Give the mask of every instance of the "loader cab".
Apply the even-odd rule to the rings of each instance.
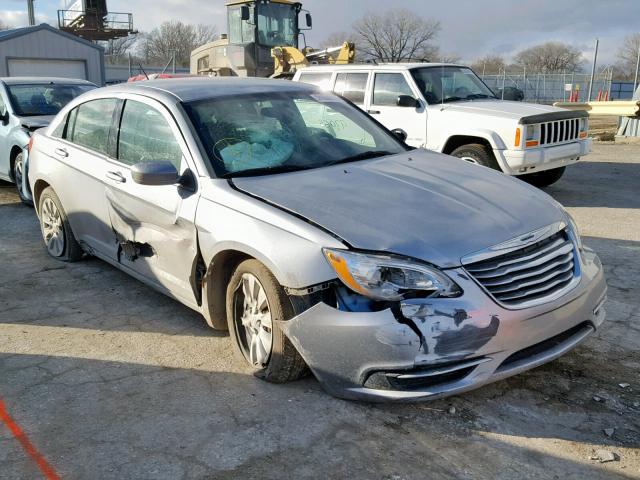
[[[299,27],[298,17],[302,9],[301,3],[284,0],[253,0],[231,2],[227,4],[228,14],[228,38],[230,50],[230,60],[234,67],[242,64],[248,76],[269,76],[273,71],[273,60],[271,56],[271,48],[278,46],[286,46],[298,48],[301,29]],[[307,27],[311,27],[311,15],[307,12],[305,16]]]

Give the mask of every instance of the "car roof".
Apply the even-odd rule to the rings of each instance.
[[[81,79],[76,79],[52,77],[2,77],[0,80],[7,85],[28,84],[55,84],[76,85],[74,84],[83,85],[91,85],[96,86],[94,83]]]
[[[341,65],[310,65],[298,71],[302,73],[309,71],[315,71],[313,72],[328,70],[332,71],[351,70],[408,70],[416,68],[433,67],[459,67],[468,68],[467,66],[458,64],[446,63],[409,62],[404,63],[368,63]]]
[[[114,93],[135,93],[157,97],[164,97],[171,96],[182,102],[190,102],[199,100],[245,94],[255,94],[277,92],[313,92],[318,90],[316,87],[287,80],[277,80],[260,78],[228,77],[209,77],[202,76],[196,77],[160,79],[118,84],[94,91],[93,95],[103,95],[107,92]]]

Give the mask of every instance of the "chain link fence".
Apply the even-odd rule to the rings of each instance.
[[[564,74],[531,74],[523,72],[519,74],[512,74],[508,73],[480,75],[483,80],[494,92],[500,98],[512,100],[520,100],[528,102],[549,104],[560,101],[570,101],[573,92],[574,101],[583,102],[588,101],[591,74],[568,73]],[[611,99],[612,70],[605,70],[594,77],[591,100],[597,100],[599,95],[604,99],[605,93]]]

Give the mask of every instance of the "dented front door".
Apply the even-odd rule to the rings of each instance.
[[[126,268],[167,293],[190,305],[197,304],[191,279],[197,254],[197,242],[194,221],[198,197],[195,184],[189,189],[179,185],[150,186],[134,183],[131,174],[131,166],[145,161],[164,160],[171,161],[182,175],[189,171],[188,150],[173,119],[162,105],[150,99],[142,98],[127,98],[124,104],[119,130],[117,155],[118,167],[114,168],[106,185],[106,194],[111,224],[119,244],[118,261]]]

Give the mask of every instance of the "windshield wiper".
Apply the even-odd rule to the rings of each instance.
[[[257,176],[299,171],[318,167],[318,165],[309,166],[295,165],[276,165],[278,166],[261,167],[248,169],[235,172],[228,172],[218,177],[221,178],[229,178],[240,177]]]
[[[395,154],[393,152],[382,150],[384,151],[367,151],[351,156],[324,164],[323,167],[363,160],[391,155]]]
[[[485,94],[472,94],[465,97],[468,99],[476,99],[491,98],[496,99],[497,97]]]
[[[456,96],[452,96],[447,98],[443,100],[442,99],[442,103],[445,103],[450,102],[464,100],[460,97]]]

